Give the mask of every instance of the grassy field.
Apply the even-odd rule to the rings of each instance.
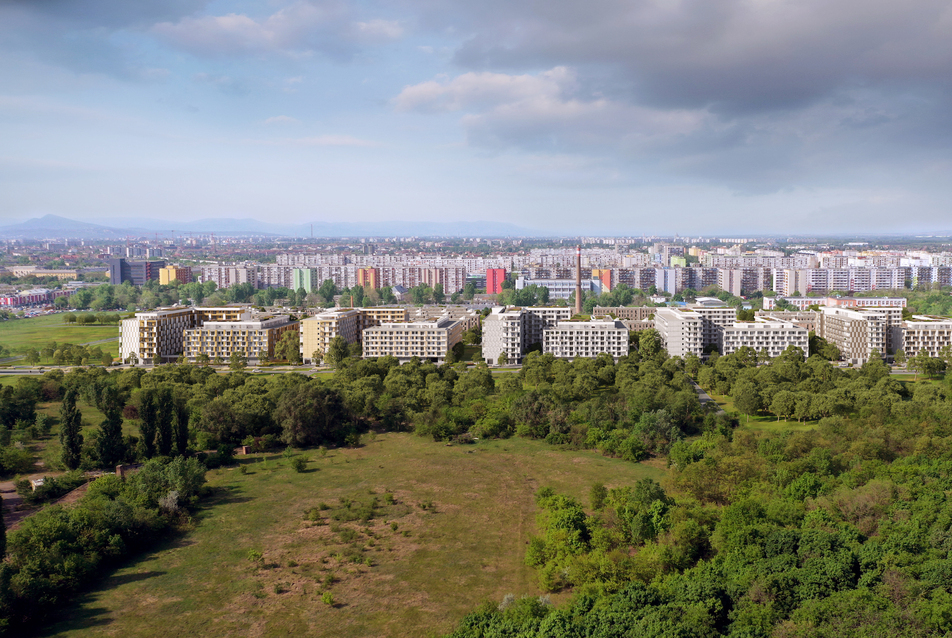
[[[64,637],[203,635],[228,636],[430,636],[444,633],[483,599],[499,601],[507,594],[539,595],[535,576],[523,561],[526,544],[534,529],[534,491],[546,484],[586,501],[590,484],[627,485],[646,476],[661,477],[660,467],[605,458],[595,453],[558,450],[531,440],[484,441],[472,446],[448,446],[406,434],[378,435],[359,449],[332,450],[325,456],[310,450],[309,470],[298,475],[280,455],[242,458],[248,473],[229,468],[208,473],[212,493],[195,517],[195,529],[116,571],[95,590],[58,612],[58,620],[40,635]],[[339,522],[332,519],[350,511],[340,499],[353,500],[353,511],[377,498],[380,504],[370,522]],[[333,607],[321,601],[325,591],[333,595]],[[248,560],[251,550],[261,551],[261,560]],[[305,520],[307,511],[320,523]]]
[[[82,326],[64,323],[62,314],[23,319],[9,320],[0,322],[0,344],[8,348],[15,353],[21,353],[30,347],[40,349],[51,341],[77,344],[106,339],[118,338],[119,328],[115,325],[102,325]],[[118,354],[118,341],[99,345],[105,351],[110,348]]]

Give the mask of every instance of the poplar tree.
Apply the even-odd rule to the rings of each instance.
[[[112,386],[105,386],[101,395],[101,410],[106,418],[101,422],[99,436],[96,443],[97,451],[101,466],[106,467],[113,467],[121,462],[125,455],[125,448],[122,436],[122,408],[117,390]]]
[[[139,410],[140,430],[139,453],[145,459],[152,458],[155,454],[155,443],[157,424],[157,408],[153,390],[149,389],[142,390]]]
[[[60,442],[62,446],[62,461],[67,468],[71,470],[78,468],[81,461],[81,448],[83,441],[81,430],[81,414],[76,405],[76,390],[68,389],[65,394],[60,413],[61,426],[60,431]]]

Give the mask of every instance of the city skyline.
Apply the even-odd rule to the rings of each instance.
[[[160,1],[141,6],[102,0],[94,2],[7,3],[0,7],[0,192],[0,227],[49,214],[94,222],[114,218],[159,218],[182,222],[204,218],[253,218],[278,224],[481,221],[507,223],[556,235],[805,235],[923,233],[948,230],[950,132],[949,99],[952,16],[944,3],[924,1],[894,5],[797,3],[575,3],[364,3],[285,1],[266,3]]]

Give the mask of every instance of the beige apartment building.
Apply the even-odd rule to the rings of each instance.
[[[853,309],[824,307],[820,309],[817,334],[836,346],[840,351],[842,359],[852,364],[864,364],[875,350],[885,357],[887,353],[886,337],[888,330],[888,313],[877,312],[882,309]]]
[[[597,357],[600,353],[607,353],[617,361],[620,357],[627,356],[629,351],[629,331],[620,320],[595,318],[588,321],[564,321],[544,330],[543,352],[551,354],[555,357],[572,360],[580,357],[585,358]]]
[[[360,309],[337,309],[329,311],[304,319],[300,323],[300,345],[302,360],[307,364],[315,364],[314,353],[319,352],[322,356],[326,353],[332,339],[338,336],[342,337],[350,344],[359,342],[362,326],[362,317]]]
[[[298,332],[299,322],[290,320],[288,315],[264,316],[233,321],[209,321],[196,328],[185,330],[184,337],[185,356],[191,361],[195,361],[202,353],[212,360],[219,359],[226,362],[235,351],[246,357],[248,363],[253,365],[270,360],[275,357],[275,347],[286,332]]]
[[[251,317],[247,306],[214,307],[201,308],[181,307],[159,309],[152,311],[136,313],[134,318],[123,320],[120,325],[120,360],[152,365],[175,360],[183,353],[184,335],[185,330],[201,326],[207,321],[237,321],[245,317]]]
[[[780,355],[790,346],[798,348],[803,352],[805,357],[809,355],[809,331],[792,323],[771,317],[758,316],[753,322],[736,322],[722,329],[720,352],[726,356],[744,347],[752,348],[759,353],[765,351],[770,358],[774,358]]]
[[[362,333],[362,349],[364,358],[371,358],[393,356],[403,363],[407,362],[414,358],[439,364],[444,363],[451,348],[462,340],[463,322],[447,316],[437,319],[424,319],[399,323],[389,323],[364,329]]]
[[[944,348],[952,346],[952,319],[945,317],[939,317],[924,315],[914,315],[912,320],[902,321],[902,349],[907,357],[912,357],[923,351],[927,352],[930,357],[939,357]]]

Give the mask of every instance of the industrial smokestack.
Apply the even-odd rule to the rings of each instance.
[[[576,275],[575,298],[575,314],[581,314],[582,310],[582,304],[581,271],[581,254],[580,245],[577,245]]]

